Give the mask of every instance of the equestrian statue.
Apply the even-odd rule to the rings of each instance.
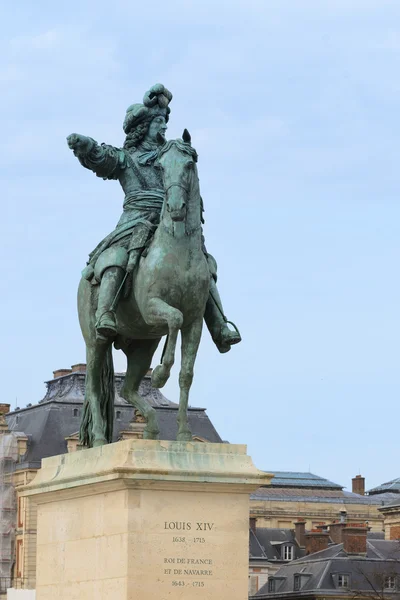
[[[181,368],[179,376],[180,395],[178,415],[178,441],[192,440],[187,417],[188,397],[193,378],[193,371],[204,319],[214,342],[221,353],[227,352],[241,340],[238,328],[225,317],[217,285],[217,267],[215,259],[206,250],[202,229],[203,207],[197,170],[197,154],[191,143],[190,135],[186,129],[181,139],[166,141],[165,137],[172,95],[162,84],[156,84],[144,95],[143,104],[132,104],[127,110],[123,126],[126,137],[122,148],[97,143],[94,139],[78,134],[67,136],[68,144],[82,165],[105,180],[119,180],[124,193],[123,211],[116,227],[91,253],[80,282],[78,292],[78,310],[81,329],[86,343],[87,365],[85,402],[80,431],[80,442],[90,448],[112,442],[114,406],[114,379],[112,344],[127,355],[127,370],[121,395],[146,418],[145,439],[157,439],[159,432],[155,410],[138,393],[140,382],[150,367],[153,356],[162,337],[167,335],[160,364],[152,371],[152,385],[161,388],[168,380],[174,360],[178,333],[181,332]]]

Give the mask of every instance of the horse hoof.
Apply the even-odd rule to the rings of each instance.
[[[192,441],[192,433],[189,431],[184,431],[177,434],[177,441]]]
[[[166,369],[164,365],[160,364],[162,365],[157,365],[153,371],[151,377],[152,386],[156,388],[162,388],[168,380],[169,376],[169,374]]]
[[[156,440],[158,439],[159,431],[160,430],[146,430],[146,427],[143,432],[143,439]]]

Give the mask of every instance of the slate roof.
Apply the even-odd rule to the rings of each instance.
[[[376,505],[384,506],[395,500],[397,493],[395,489],[383,490],[379,493],[364,496],[348,491],[344,490],[342,486],[312,473],[304,472],[268,471],[274,475],[269,485],[261,487],[250,496],[252,500],[267,500],[293,502],[305,502],[345,504],[353,504]],[[395,481],[399,481],[399,492],[400,490],[400,479]]]
[[[83,403],[85,391],[85,379],[86,375],[84,370],[73,372],[50,380],[45,382],[47,389],[45,396],[39,403],[40,404],[50,401],[69,403]],[[173,407],[177,408],[178,404],[170,401],[157,389],[152,387],[150,375],[146,375],[142,381],[139,390],[140,396],[146,396],[148,400],[153,407]],[[127,405],[127,402],[120,394],[126,373],[115,373],[114,377],[115,381],[115,405]]]
[[[342,490],[343,486],[339,485],[319,476],[309,472],[297,472],[275,471],[268,471],[274,475],[273,479],[271,481],[270,486],[282,488],[285,487],[296,488],[304,488],[313,489],[318,488],[328,490]]]
[[[37,404],[13,411],[5,415],[9,430],[23,432],[28,436],[28,450],[23,460],[17,468],[40,468],[42,458],[68,452],[65,438],[77,433],[79,429],[85,388],[85,372],[74,372],[46,382],[47,390],[43,399]],[[169,440],[176,440],[178,404],[170,401],[159,390],[152,387],[150,376],[146,376],[140,385],[139,393],[148,403],[156,409],[160,428],[160,439]],[[113,440],[117,441],[122,431],[129,429],[130,422],[134,419],[134,409],[120,394],[124,378],[124,373],[117,373],[115,377],[115,414]],[[193,435],[212,443],[222,443],[222,440],[207,415],[204,408],[188,408],[188,419]]]
[[[249,550],[250,558],[263,559],[275,562],[282,559],[281,545],[291,544],[294,548],[294,555],[295,559],[305,556],[305,549],[299,547],[295,537],[295,530],[286,528],[268,528],[256,527],[256,531],[249,529]],[[367,535],[368,541],[371,541],[373,546],[379,548],[379,542],[383,541],[384,544],[382,548],[386,548],[384,540],[384,532],[375,532],[369,531]],[[337,545],[332,545],[326,552],[324,556],[328,555],[335,556],[338,551]],[[307,559],[314,557],[316,554],[308,555]],[[378,553],[377,557],[381,557]]]
[[[399,498],[397,494],[388,492],[373,496],[362,496],[339,488],[334,490],[317,488],[311,489],[303,488],[298,488],[263,486],[250,495],[251,500],[266,501],[306,502],[344,504],[385,505],[394,500],[392,499]]]
[[[371,489],[367,491],[367,494],[372,495],[383,494],[381,493],[387,492],[391,492],[395,493],[400,494],[400,478],[397,478],[382,484]]]
[[[269,586],[268,582],[261,588],[253,598],[257,599],[266,598],[270,600],[277,598],[308,596],[323,596],[329,594],[352,596],[356,593],[372,593],[376,589],[382,589],[385,576],[389,575],[400,576],[400,546],[399,541],[367,540],[367,557],[346,554],[343,549],[343,544],[335,544],[322,551],[304,557],[286,564],[280,568],[270,580],[275,580],[275,591],[268,592]],[[344,574],[349,576],[349,589],[338,588],[338,580],[336,576]],[[300,575],[302,583],[300,591],[294,591],[294,577]]]
[[[390,494],[393,497],[392,501],[388,503],[383,505],[379,510],[383,512],[384,513],[386,508],[387,509],[396,508],[400,507],[400,496],[399,494],[395,494]],[[376,498],[380,498],[382,496],[386,496],[390,493],[383,493],[385,494],[380,494],[375,496]]]

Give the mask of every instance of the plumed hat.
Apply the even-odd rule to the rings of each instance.
[[[143,104],[133,104],[128,107],[123,125],[124,132],[127,134],[139,124],[148,118],[152,118],[158,115],[163,115],[168,122],[170,110],[169,104],[172,99],[172,95],[170,91],[165,88],[163,84],[155,84],[145,94],[143,100]]]

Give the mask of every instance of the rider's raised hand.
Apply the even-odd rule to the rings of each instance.
[[[83,155],[87,153],[92,145],[92,140],[89,138],[80,134],[72,133],[67,137],[67,141],[68,145],[73,151],[75,155]]]

